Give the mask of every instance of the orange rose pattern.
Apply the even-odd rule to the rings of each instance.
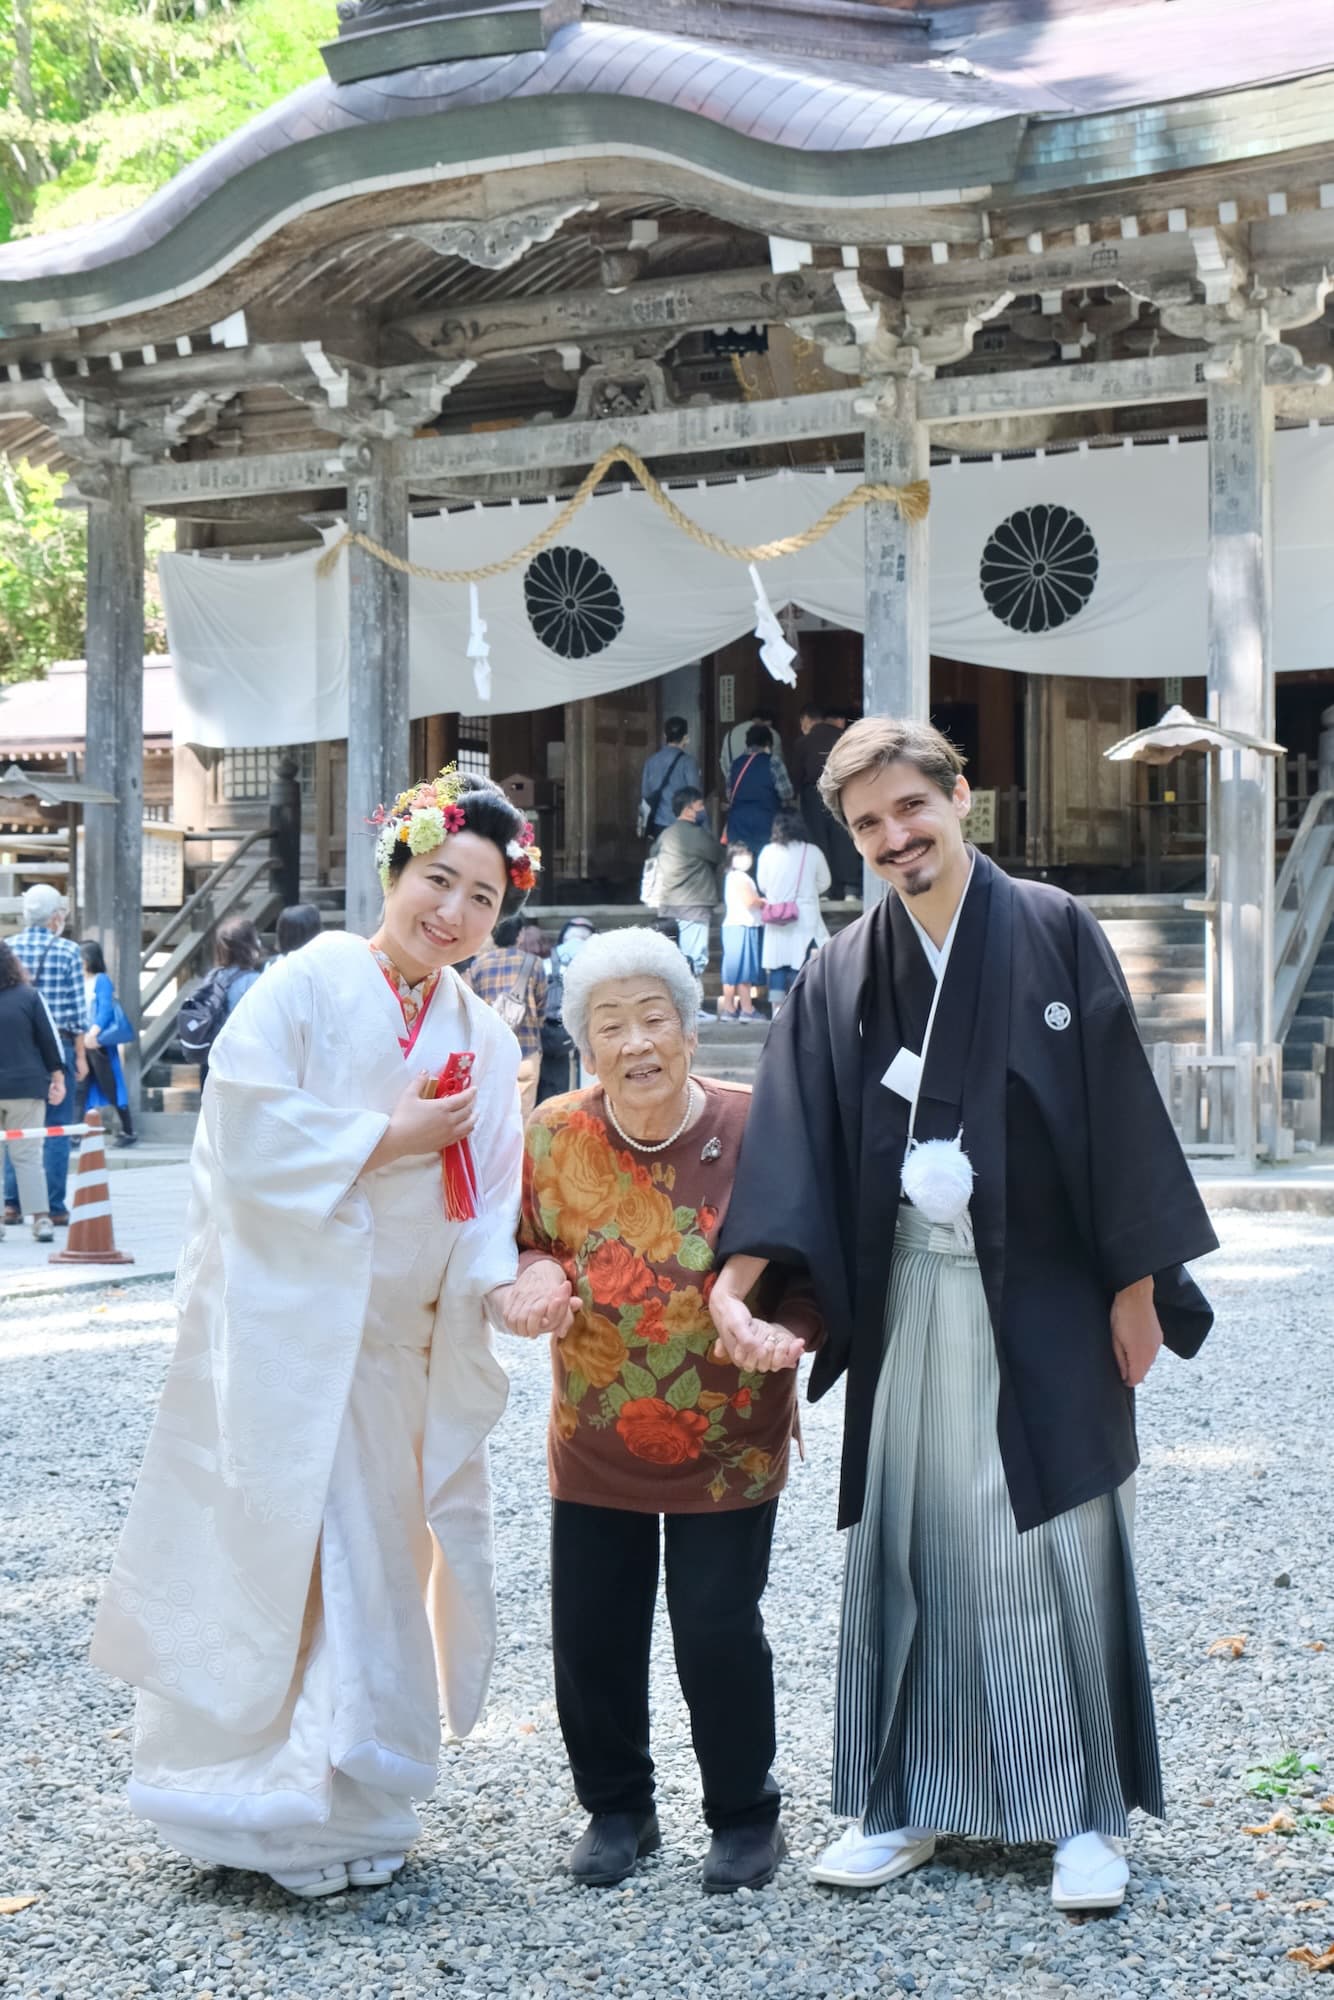
[[[674,1258],[682,1243],[682,1232],[675,1227],[673,1202],[646,1181],[635,1185],[622,1196],[616,1211],[616,1221],[622,1240],[650,1264],[662,1264]]]
[[[698,1480],[696,1504],[736,1506],[771,1497],[785,1479],[795,1391],[791,1377],[746,1375],[710,1359],[715,1337],[707,1303],[714,1279],[713,1252],[731,1161],[718,1161],[698,1175],[690,1161],[668,1166],[638,1158],[615,1142],[600,1114],[601,1092],[595,1090],[548,1102],[531,1119],[526,1134],[520,1245],[557,1257],[578,1293],[582,1306],[565,1338],[553,1342],[555,1385],[551,1422],[553,1467],[564,1452],[591,1490],[604,1478],[610,1491],[633,1491],[632,1462],[646,1469],[636,1478],[646,1494],[656,1497],[655,1475],[668,1478],[661,1492],[688,1495],[681,1482]],[[714,1105],[739,1129],[736,1098]],[[689,1207],[692,1186],[715,1197]]]
[[[672,1466],[700,1456],[702,1439],[709,1427],[709,1419],[695,1410],[677,1410],[660,1397],[627,1400],[621,1407],[615,1426],[633,1454],[657,1465]]]
[[[584,1263],[584,1271],[593,1301],[600,1306],[620,1306],[647,1299],[657,1288],[657,1278],[642,1258],[638,1258],[620,1241],[601,1242]]]
[[[560,1358],[567,1373],[580,1373],[594,1388],[605,1389],[615,1382],[627,1358],[628,1350],[615,1329],[599,1315],[585,1311],[579,1313],[559,1345]]]

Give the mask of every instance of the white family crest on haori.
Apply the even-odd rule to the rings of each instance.
[[[1052,1001],[1046,1007],[1044,1013],[1044,1021],[1049,1028],[1058,1032],[1066,1030],[1070,1025],[1072,1017],[1070,1007],[1062,1001]]]
[[[458,1735],[473,1728],[484,1702],[496,1639],[487,1436],[505,1407],[508,1381],[492,1351],[484,1294],[513,1278],[522,1139],[516,1092],[518,1045],[499,1018],[446,969],[423,1015],[411,1062],[435,1074],[454,1053],[475,1051],[479,1118],[472,1138],[480,1213],[465,1223],[446,1219],[439,1157],[407,1158],[363,1174],[406,1082],[400,1005],[363,938],[331,932],[268,970],[216,1039],[192,1161],[192,1196],[176,1291],[180,1337],[95,1631],[93,1662],[140,1689],[130,1801],[170,1845],[199,1858],[248,1868],[300,1868],[404,1846],[417,1830],[412,1805],[434,1786],[441,1702]]]

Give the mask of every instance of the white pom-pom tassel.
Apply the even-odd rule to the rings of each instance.
[[[760,642],[760,653],[764,664],[772,677],[791,686],[796,686],[797,676],[791,665],[796,651],[787,641],[773,609],[757,566],[751,563],[749,570],[755,594],[756,627],[755,636]]]
[[[902,1174],[902,1191],[931,1224],[943,1226],[955,1225],[966,1213],[973,1189],[974,1171],[958,1137],[952,1140],[935,1139],[913,1144],[905,1159]]]
[[[481,617],[478,587],[474,584],[469,584],[470,622],[467,656],[472,660],[475,689],[481,703],[489,703],[492,698],[492,682],[486,621]]]

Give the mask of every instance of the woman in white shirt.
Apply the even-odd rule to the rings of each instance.
[[[796,914],[784,922],[771,916],[765,918],[762,960],[773,1012],[777,1010],[810,953],[830,940],[820,909],[819,899],[831,886],[830,867],[822,851],[807,840],[805,823],[798,812],[787,811],[776,814],[771,840],[761,851],[757,866],[758,888],[766,906],[792,906]]]
[[[754,1009],[753,988],[764,984],[761,949],[762,899],[750,872],[754,858],[749,848],[738,843],[729,847],[729,866],[724,878],[724,913],[721,931],[722,953],[722,995],[718,1009],[718,1020],[756,1021],[762,1018]]]

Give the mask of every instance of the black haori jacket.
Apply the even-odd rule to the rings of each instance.
[[[1138,1465],[1133,1394],[1121,1383],[1109,1332],[1114,1293],[1151,1274],[1166,1344],[1185,1358],[1196,1354],[1213,1323],[1209,1305],[1182,1265],[1218,1244],[1147,1063],[1120,968],[1096,921],[1068,895],[1048,885],[1013,880],[976,853],[926,1060],[915,1137],[952,1138],[959,1129],[976,1175],[970,1214],[999,1362],[998,1438],[1017,1527],[1025,1531],[1120,1485]],[[848,1373],[839,1526],[860,1518],[910,1107],[880,1081],[901,1045],[920,1050],[935,981],[902,902],[892,893],[809,962],[772,1027],[759,1069],[718,1258],[747,1253],[810,1270],[829,1332],[809,1381],[813,1401]]]

